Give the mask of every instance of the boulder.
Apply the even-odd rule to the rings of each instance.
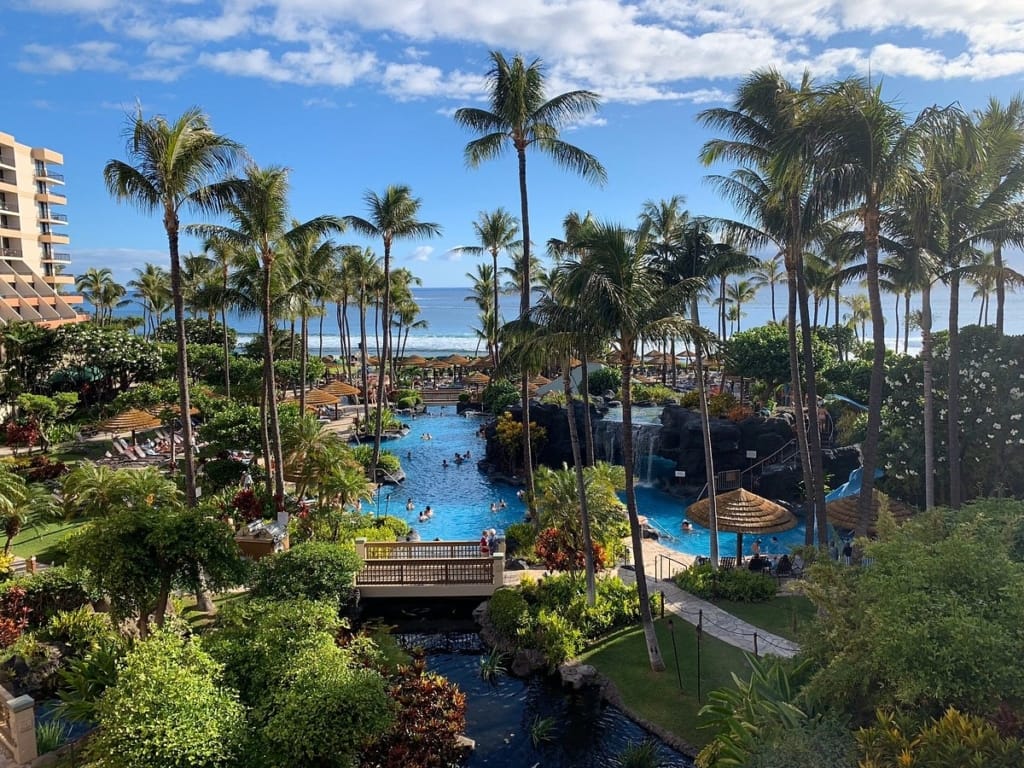
[[[518,677],[527,677],[546,668],[547,664],[545,657],[541,651],[534,649],[519,649],[515,651],[510,667],[511,674]]]
[[[580,690],[581,688],[600,684],[600,677],[595,667],[591,665],[571,661],[561,664],[558,668],[559,673],[563,686],[570,686],[574,690]]]

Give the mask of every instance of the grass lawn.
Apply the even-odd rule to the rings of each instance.
[[[745,675],[748,668],[743,651],[705,634],[701,641],[701,703],[697,698],[697,641],[695,627],[677,617],[673,621],[678,661],[683,685],[680,691],[668,615],[663,619],[658,619],[655,623],[662,654],[667,666],[664,673],[653,673],[650,668],[642,630],[639,626],[620,631],[583,656],[583,660],[593,665],[615,684],[625,706],[641,717],[673,733],[695,747],[700,747],[708,741],[710,734],[697,728],[697,714],[710,690],[732,684],[731,672]]]
[[[715,601],[715,605],[727,612],[743,620],[772,634],[792,640],[797,640],[799,631],[814,619],[816,612],[812,603],[805,597],[798,595],[785,595],[776,597],[769,601],[756,603],[721,600]]]
[[[105,453],[111,449],[111,440],[85,441],[81,443],[67,443],[56,446],[49,455],[52,461],[62,461],[66,463],[74,463],[86,460],[97,460],[103,458]]]
[[[59,545],[64,538],[78,527],[85,521],[57,521],[41,525],[32,529],[23,531],[14,539],[12,550],[13,554],[27,559],[35,554],[38,561],[50,564],[60,564],[64,562],[65,556]]]

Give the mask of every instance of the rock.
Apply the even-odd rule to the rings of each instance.
[[[572,662],[566,662],[559,666],[558,670],[563,685],[571,686],[575,690],[579,690],[584,687],[600,684],[600,678],[595,667],[591,665]]]
[[[506,562],[506,570],[513,570],[517,571],[526,570],[529,568],[529,564],[523,559],[516,558]]]
[[[535,649],[520,649],[515,651],[510,667],[511,674],[518,677],[526,677],[534,673],[546,668],[546,660],[541,652]]]

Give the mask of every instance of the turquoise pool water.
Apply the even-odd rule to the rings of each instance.
[[[402,517],[419,533],[422,540],[477,540],[484,528],[504,529],[507,525],[524,520],[525,506],[516,496],[516,488],[492,482],[477,469],[477,461],[484,456],[484,439],[477,434],[482,418],[456,416],[454,406],[430,408],[427,414],[403,420],[411,427],[408,436],[384,443],[384,447],[400,457],[407,477],[403,485],[383,487],[374,503],[376,511]],[[661,538],[664,545],[682,553],[708,556],[710,544],[709,531],[696,525],[691,533],[683,533],[681,527],[687,502],[649,487],[639,486],[637,492],[639,513],[647,517],[653,527],[668,535]],[[777,534],[779,550],[803,543],[803,527]],[[723,533],[718,536],[721,555],[732,555],[736,550],[735,534]],[[428,504],[435,512],[428,522],[418,523],[418,515]],[[761,537],[761,551],[771,553],[771,536]],[[463,455],[468,452],[471,458],[461,464],[454,464],[455,453]],[[748,554],[755,537],[744,536],[744,548]],[[500,508],[495,512],[489,511],[492,503]],[[405,509],[410,499],[414,509]]]

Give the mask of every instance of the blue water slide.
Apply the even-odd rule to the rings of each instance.
[[[859,467],[851,471],[848,481],[835,489],[825,496],[826,503],[851,496],[859,494],[861,489],[863,468]],[[876,468],[875,473],[876,479],[885,475],[881,469]]]

